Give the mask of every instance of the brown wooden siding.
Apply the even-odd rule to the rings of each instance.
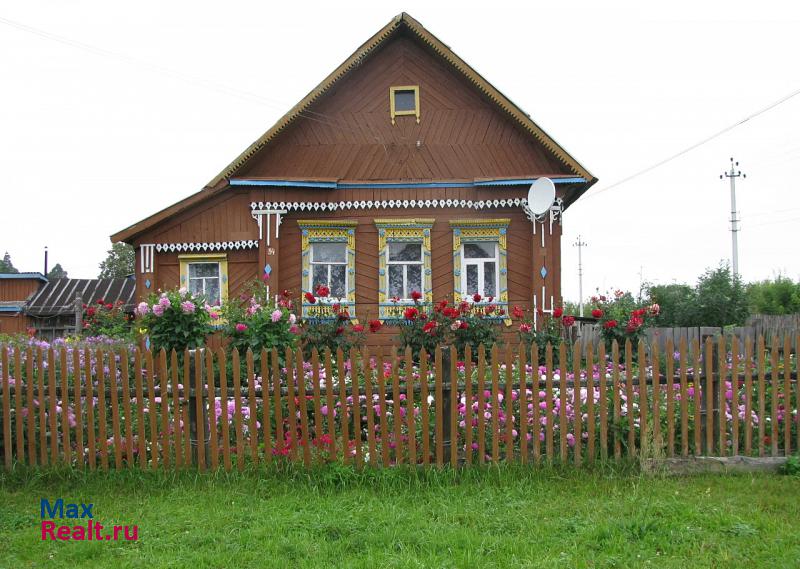
[[[39,289],[40,285],[45,284],[37,279],[0,279],[0,301],[21,301],[26,299]]]
[[[439,179],[467,179],[485,177],[544,175],[550,176],[573,175],[570,170],[543,147],[533,141],[462,77],[413,38],[404,35],[387,44],[358,70],[348,75],[307,113],[286,130],[267,151],[252,160],[236,177],[323,177],[350,180]],[[419,125],[413,116],[397,116],[395,125],[391,124],[389,109],[389,87],[398,85],[419,85],[421,117]]]
[[[5,314],[0,314],[0,334],[8,334],[10,335],[24,333],[31,324],[29,318],[23,314],[16,314],[12,315],[7,313]]]

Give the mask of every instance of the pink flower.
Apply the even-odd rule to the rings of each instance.
[[[247,330],[248,328],[248,326],[246,324],[242,323],[237,323],[235,327],[235,330],[238,332],[243,332]]]
[[[294,314],[290,314],[288,319],[290,324],[293,325],[296,323],[296,315]]]
[[[181,303],[181,308],[184,314],[190,314],[194,313],[196,308],[195,304],[191,301],[188,301],[188,300]]]
[[[154,305],[153,304],[152,310],[153,314],[158,317],[159,317],[163,316],[165,308],[162,304],[158,303]]]
[[[289,328],[289,332],[292,334],[299,334],[300,332],[299,328],[297,325],[293,325]]]
[[[159,299],[158,304],[161,306],[165,309],[171,306],[171,302],[169,298],[165,295],[164,295]]]
[[[137,306],[134,312],[138,316],[142,317],[149,313],[150,309],[150,308],[146,302],[140,302]]]
[[[529,333],[532,329],[531,325],[527,323],[520,324],[519,329],[520,333]]]
[[[282,311],[278,309],[277,309],[272,312],[271,317],[272,322],[278,322],[282,317]]]

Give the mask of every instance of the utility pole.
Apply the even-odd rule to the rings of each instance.
[[[580,234],[576,241],[573,245],[578,248],[578,266],[579,288],[579,316],[583,317],[584,313],[584,299],[582,289],[582,248],[588,244],[582,241]]]
[[[738,224],[739,220],[736,208],[735,185],[735,179],[739,177],[746,178],[746,174],[743,174],[738,168],[739,163],[734,161],[734,157],[730,157],[731,166],[729,171],[720,175],[720,180],[726,177],[730,179],[731,207],[731,215],[732,251],[732,272],[735,279],[738,275],[738,236],[739,228]]]

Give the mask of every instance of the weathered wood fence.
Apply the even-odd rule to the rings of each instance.
[[[293,350],[241,354],[208,349],[182,353],[65,348],[47,350],[0,346],[2,401],[2,453],[4,466],[66,464],[79,468],[244,468],[246,464],[289,460],[306,464],[337,460],[360,467],[404,464],[457,466],[501,461],[539,464],[543,461],[578,464],[610,459],[710,455],[785,456],[800,449],[796,353],[800,348],[800,335],[739,343],[738,338],[665,344],[666,350],[643,344],[593,348],[520,346],[466,353],[461,362],[452,348],[437,349],[434,354],[370,354],[367,348],[349,353],[313,353],[309,361]]]

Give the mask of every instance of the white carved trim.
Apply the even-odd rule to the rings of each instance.
[[[209,252],[231,250],[244,250],[258,248],[259,245],[258,240],[249,240],[245,241],[236,241],[205,243],[169,243],[155,244],[155,250],[160,253],[169,252]]]
[[[140,244],[140,263],[141,273],[152,273],[154,264],[154,254],[155,244]]]
[[[354,209],[359,209],[420,208],[460,208],[481,209],[503,207],[527,207],[527,200],[523,198],[510,198],[506,199],[482,200],[479,201],[446,199],[422,200],[374,200],[323,202],[251,202],[250,206],[254,217],[259,214],[273,213],[277,210],[287,211],[340,211]],[[561,207],[560,198],[556,202],[560,213]]]

